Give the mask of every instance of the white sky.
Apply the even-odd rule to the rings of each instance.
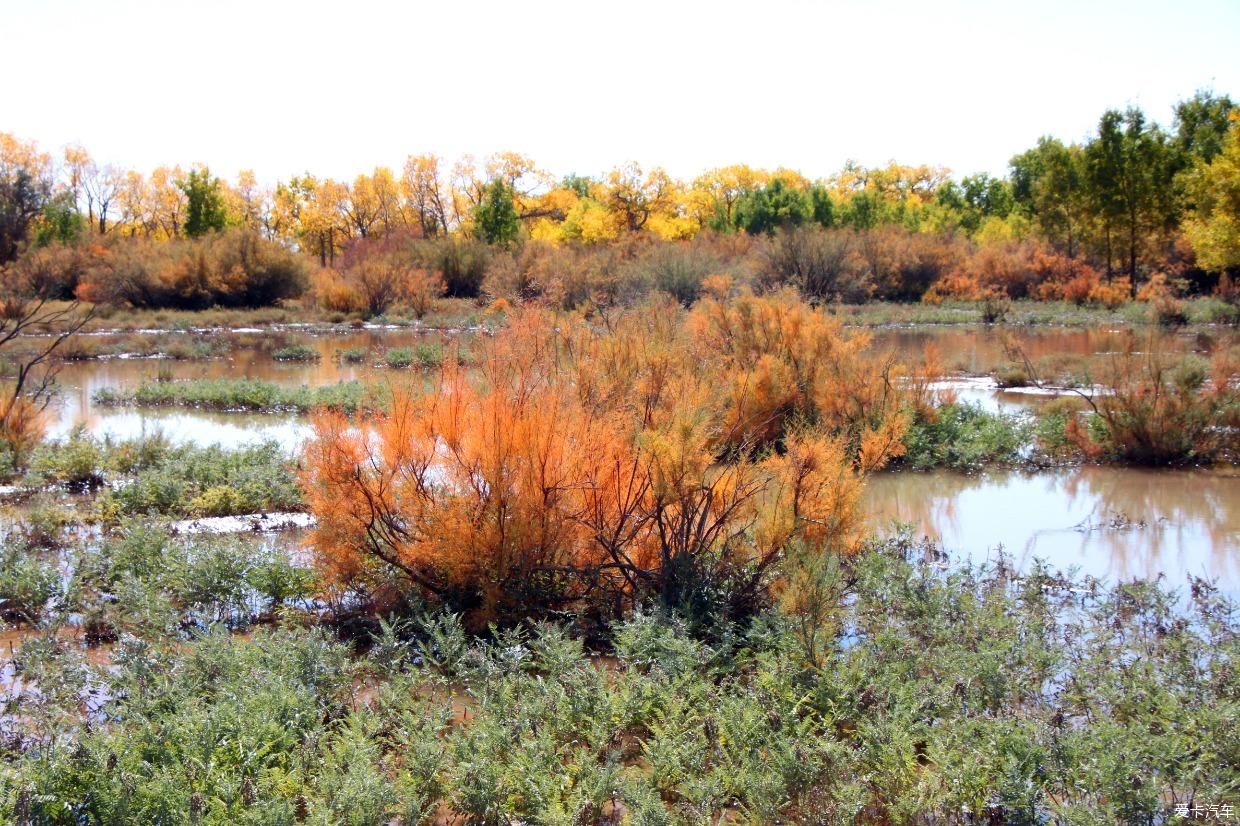
[[[205,162],[226,178],[249,167],[266,183],[305,171],[345,179],[383,164],[398,170],[407,154],[431,151],[451,160],[460,154],[520,150],[554,173],[598,174],[630,158],[685,178],[726,163],[795,167],[811,177],[828,176],[851,158],[869,166],[894,161],[948,165],[955,173],[1004,172],[1009,158],[1048,133],[1073,141],[1091,132],[1104,108],[1138,104],[1154,119],[1169,124],[1173,102],[1205,87],[1240,98],[1240,0],[1060,0],[965,2],[815,2],[811,0],[563,2],[533,0],[432,2],[213,0],[0,0],[0,128],[53,150],[79,142],[98,160],[145,171],[162,164]]]

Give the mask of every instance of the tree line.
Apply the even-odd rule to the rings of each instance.
[[[871,169],[851,162],[834,175],[814,181],[786,167],[767,171],[741,164],[710,170],[687,182],[631,162],[597,177],[553,175],[525,155],[505,151],[480,161],[468,156],[450,164],[433,155],[413,155],[398,172],[384,166],[345,182],[304,174],[264,187],[252,171],[243,171],[231,183],[213,175],[207,166],[158,168],[147,174],[99,163],[80,147],[67,147],[59,158],[9,134],[0,134],[0,266],[48,246],[130,239],[172,243],[236,229],[300,253],[325,269],[348,266],[352,247],[390,249],[396,240],[452,238],[511,252],[529,242],[588,248],[630,243],[634,237],[685,242],[707,234],[771,238],[801,227],[850,232],[854,240],[878,230],[928,238],[958,240],[976,248],[1024,246],[1021,256],[1052,255],[1076,275],[1087,271],[1136,295],[1142,283],[1161,277],[1203,292],[1240,265],[1240,119],[1229,96],[1201,92],[1175,105],[1170,125],[1164,127],[1136,108],[1106,111],[1089,137],[1074,144],[1049,136],[1012,158],[1005,178],[980,173],[956,178],[944,167],[896,164]],[[970,272],[964,282],[946,282],[939,293],[965,295],[988,289],[985,278]]]

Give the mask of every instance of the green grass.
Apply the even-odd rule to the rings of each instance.
[[[336,359],[344,363],[351,364],[361,364],[366,362],[370,356],[370,350],[362,347],[354,347],[352,348],[338,349],[336,352]]]
[[[424,342],[412,347],[405,347],[389,348],[385,353],[383,359],[385,365],[391,368],[402,369],[415,366],[421,369],[434,369],[442,365],[445,355],[443,346],[437,342]]]
[[[1080,306],[1067,302],[1022,300],[1010,301],[1003,315],[1002,323],[1012,326],[1053,326],[1086,327],[1108,325],[1141,326],[1155,324],[1147,303],[1129,302],[1114,310],[1098,306]],[[862,326],[972,324],[984,323],[986,303],[949,300],[939,304],[876,302],[859,305],[832,305],[829,309],[848,323]],[[1216,298],[1195,298],[1184,301],[1189,324],[1233,324],[1240,320],[1240,311]]]
[[[332,408],[351,413],[371,405],[375,400],[363,385],[355,381],[312,388],[305,386],[293,387],[262,380],[246,379],[197,379],[171,382],[145,381],[133,388],[119,390],[107,388],[96,391],[94,403],[104,406],[173,407],[192,407],[216,410],[273,413],[289,412],[304,413],[317,408]]]

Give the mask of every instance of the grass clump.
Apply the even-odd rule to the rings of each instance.
[[[5,530],[0,536],[0,619],[10,623],[38,624],[52,600],[61,595],[61,580],[60,573],[53,561],[33,547],[19,531]]]
[[[383,362],[388,368],[401,369],[408,368],[412,366],[415,360],[414,349],[405,347],[400,347],[396,348],[390,348],[385,351],[383,358]]]
[[[125,441],[99,440],[78,429],[66,440],[44,443],[33,456],[27,481],[39,485],[60,485],[76,491],[110,485],[95,501],[97,512],[108,520],[131,514],[155,514],[180,518],[238,515],[262,512],[300,510],[303,505],[292,459],[274,442],[232,449],[216,446],[174,445],[161,436]]]
[[[293,387],[256,379],[196,379],[170,382],[144,381],[136,387],[122,390],[106,388],[96,391],[94,403],[105,406],[172,407],[194,407],[218,410],[272,413],[304,413],[316,408],[330,408],[353,414],[371,401],[365,388],[356,381],[312,388],[305,386]]]
[[[273,360],[280,361],[303,362],[317,361],[321,358],[319,352],[315,349],[303,344],[294,344],[274,350],[272,353]]]
[[[438,368],[443,364],[445,357],[444,347],[439,342],[424,342],[412,347],[399,347],[386,350],[383,357],[383,362],[388,368],[403,369],[414,367],[425,370]]]
[[[344,363],[351,364],[360,364],[364,363],[369,359],[370,353],[369,349],[361,347],[355,347],[351,348],[339,349],[336,352],[336,359]]]

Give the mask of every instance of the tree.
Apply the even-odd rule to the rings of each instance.
[[[1042,137],[1035,148],[1011,159],[1011,189],[1014,206],[1033,219],[1041,235],[1066,252],[1069,258],[1075,257],[1089,216],[1086,163],[1083,150],[1077,145],[1066,146],[1056,138]]]
[[[1112,109],[1105,113],[1100,122],[1098,134],[1084,149],[1092,207],[1102,222],[1108,275],[1114,270],[1116,233],[1125,245],[1125,268],[1135,295],[1141,249],[1149,234],[1165,229],[1176,221],[1171,177],[1173,172],[1165,134],[1155,125],[1149,125],[1140,109],[1131,108],[1123,113]]]
[[[1219,272],[1240,270],[1240,117],[1236,117],[1220,151],[1209,163],[1199,163],[1195,171],[1191,191],[1196,207],[1185,222],[1185,231],[1201,265],[1208,270]]]
[[[79,239],[87,229],[86,221],[78,211],[72,199],[70,192],[64,191],[51,198],[46,202],[34,233],[34,244],[41,247],[53,243],[71,243]]]
[[[643,229],[654,214],[669,213],[673,210],[675,196],[675,186],[670,176],[661,168],[655,168],[645,175],[637,162],[631,162],[611,171],[608,176],[603,205],[617,218],[621,228],[630,232],[637,232]]]
[[[1174,132],[1172,142],[1181,166],[1188,167],[1199,161],[1207,163],[1222,152],[1229,130],[1232,112],[1236,108],[1234,102],[1226,95],[1219,97],[1208,91],[1200,91],[1188,100],[1179,102],[1175,108]]]
[[[207,167],[202,167],[191,171],[186,178],[178,183],[178,187],[184,194],[186,199],[184,229],[186,235],[192,238],[200,237],[211,231],[221,231],[227,224],[227,217],[220,179],[212,177]]]
[[[475,236],[487,243],[507,246],[516,241],[520,230],[519,216],[515,207],[512,190],[504,180],[497,178],[486,187],[482,202],[473,210]]]
[[[740,199],[736,205],[735,213],[737,226],[751,235],[770,234],[777,229],[785,229],[799,226],[809,221],[813,213],[813,206],[808,195],[787,185],[782,178],[774,178],[766,185],[754,190]]]
[[[47,186],[23,166],[10,171],[0,169],[0,264],[16,258],[34,223],[42,213],[48,201],[49,194]]]
[[[702,227],[709,226],[718,231],[734,231],[737,227],[735,212],[738,202],[751,192],[767,183],[771,177],[766,171],[754,169],[746,165],[739,164],[710,170],[695,179],[689,191],[690,211]]]
[[[415,215],[423,237],[432,237],[442,233],[446,234],[449,228],[448,203],[444,195],[439,166],[439,158],[434,155],[409,156],[405,164],[401,181],[401,189],[406,202]]]

